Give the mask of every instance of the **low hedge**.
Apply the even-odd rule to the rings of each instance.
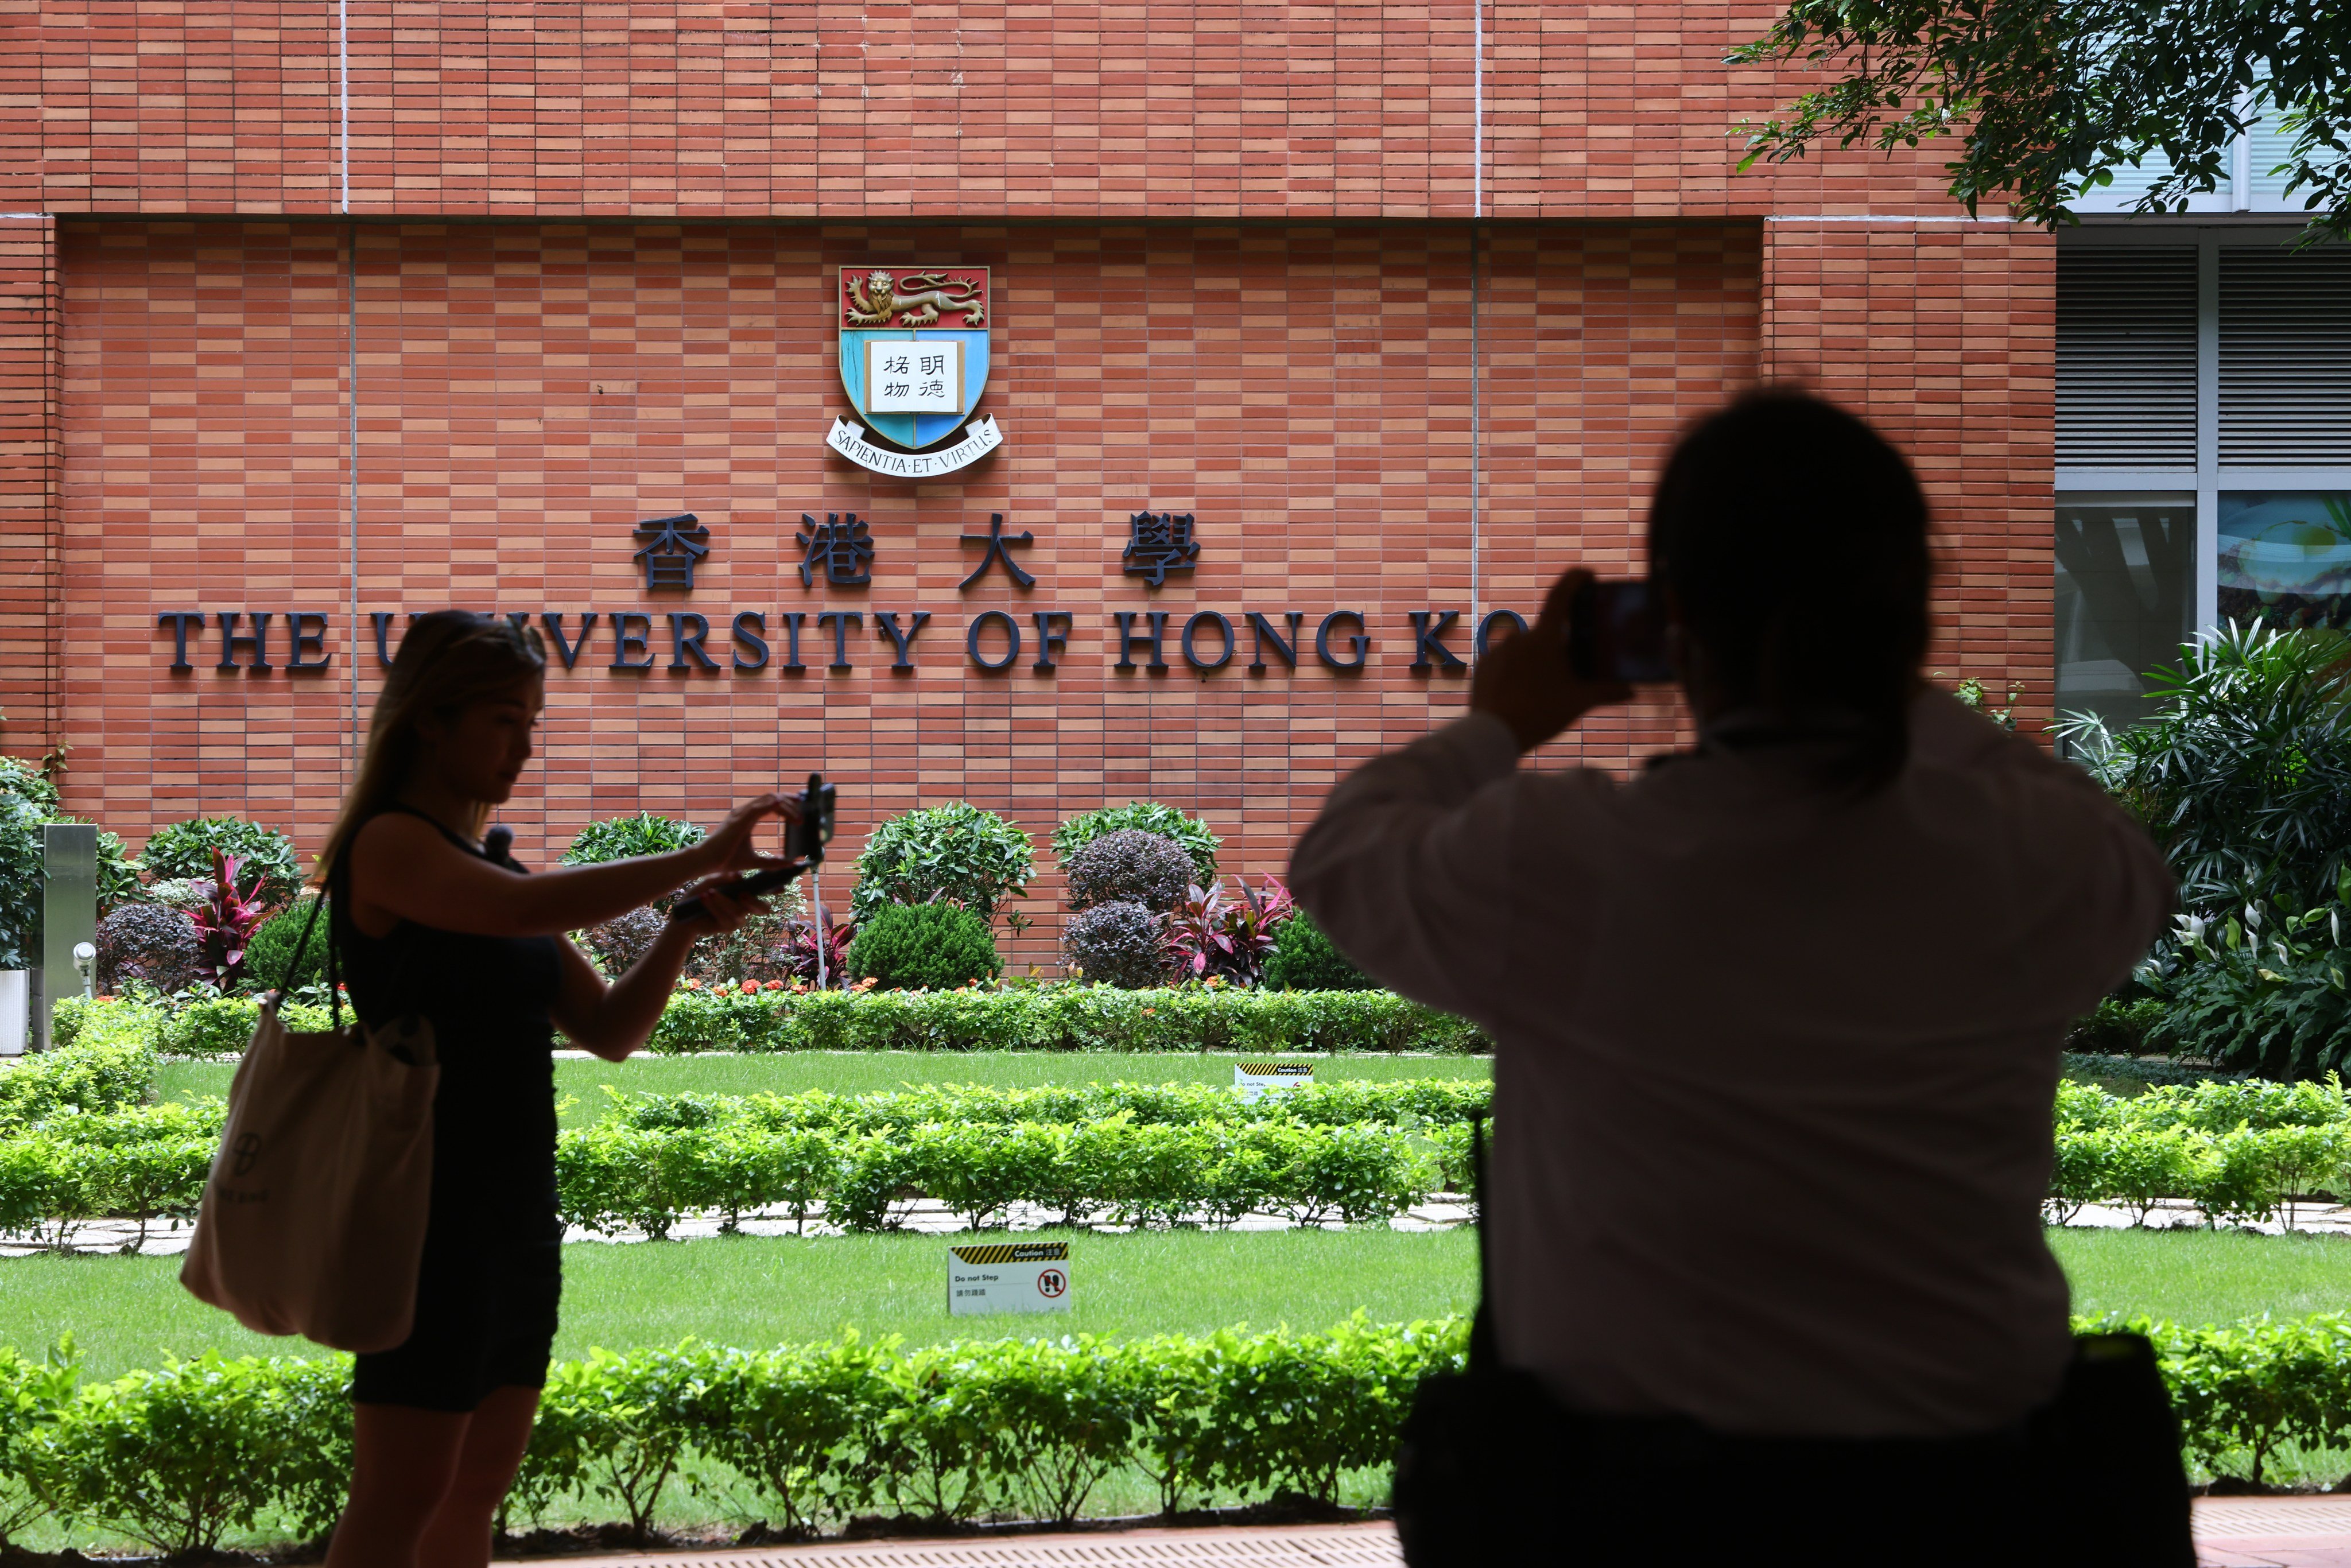
[[[747,1501],[777,1527],[801,1532],[880,1509],[932,1522],[995,1519],[1071,1521],[1105,1475],[1140,1470],[1170,1512],[1217,1491],[1260,1500],[1284,1491],[1333,1503],[1343,1474],[1390,1463],[1400,1423],[1423,1376],[1463,1364],[1468,1324],[1458,1318],[1375,1327],[1360,1316],[1326,1333],[1227,1333],[1116,1342],[1086,1334],[1055,1341],[968,1342],[914,1349],[856,1338],[756,1351],[696,1344],[591,1356],[554,1367],[508,1509],[534,1521],[565,1494],[600,1500],[643,1535],[680,1490],[702,1511],[737,1514]],[[165,1552],[206,1551],[272,1511],[305,1536],[327,1530],[340,1507],[351,1458],[348,1359],[202,1358],[86,1386],[76,1379],[70,1345],[41,1361],[0,1348],[0,1535],[44,1515],[124,1534]],[[2351,1313],[2321,1313],[2304,1320],[2190,1327],[2140,1319],[2076,1320],[2077,1332],[2127,1330],[2149,1334],[2180,1420],[2186,1456],[2210,1471],[2259,1483],[2282,1445],[2335,1448],[2351,1441]]]
[[[1250,1212],[1276,1213],[1301,1224],[1379,1222],[1468,1180],[1468,1115],[1490,1096],[1483,1082],[1405,1081],[1296,1089],[1245,1105],[1232,1092],[1204,1085],[1106,1085],[1026,1090],[947,1085],[871,1095],[621,1096],[599,1124],[558,1136],[558,1202],[567,1221],[605,1234],[635,1228],[661,1239],[691,1213],[724,1215],[730,1229],[747,1213],[815,1213],[854,1231],[897,1228],[916,1196],[939,1198],[976,1228],[1003,1224],[1011,1203],[1043,1204],[1064,1223],[1230,1224]],[[0,1230],[68,1250],[77,1227],[101,1218],[129,1218],[145,1221],[190,1219],[197,1209],[225,1111],[221,1100],[52,1116],[0,1141]]]
[[[592,1355],[553,1367],[509,1509],[534,1520],[566,1492],[604,1500],[643,1538],[666,1497],[680,1485],[713,1511],[737,1511],[748,1492],[778,1527],[807,1530],[876,1507],[933,1522],[994,1519],[1075,1520],[1102,1476],[1134,1466],[1150,1476],[1169,1511],[1215,1490],[1259,1500],[1288,1490],[1332,1504],[1343,1472],[1385,1465],[1420,1378],[1463,1363],[1467,1323],[1459,1318],[1376,1327],[1358,1317],[1325,1333],[1221,1332],[1118,1343],[1085,1334],[1055,1342],[1003,1340],[914,1348],[856,1338],[758,1352],[702,1345]],[[77,1386],[69,1352],[40,1362],[0,1349],[0,1521],[47,1515],[121,1533],[166,1552],[204,1552],[274,1510],[307,1536],[328,1529],[340,1506],[351,1453],[347,1359],[202,1358],[99,1384]]]
[[[1198,986],[1134,990],[1108,986],[1057,983],[949,991],[811,991],[684,988],[674,995],[648,1044],[656,1052],[906,1050],[934,1051],[1024,1050],[1072,1051],[1281,1051],[1466,1052],[1489,1051],[1491,1044],[1474,1025],[1383,990],[1270,992]],[[174,1009],[119,998],[60,1005],[56,1037],[62,1044],[89,1032],[174,1056],[223,1060],[241,1054],[257,1020],[257,1000],[221,997]],[[287,1015],[298,1028],[324,1027],[325,1009],[295,1007]]]
[[[2051,1219],[2063,1224],[2090,1202],[2134,1208],[2140,1223],[2160,1198],[2194,1202],[2211,1222],[2257,1223],[2273,1218],[2302,1197],[2351,1193],[2351,1108],[2338,1079],[2323,1082],[2280,1083],[2242,1079],[2161,1086],[2137,1096],[2119,1097],[2094,1085],[2062,1084],[2057,1097],[2055,1157],[2046,1209]]]
[[[660,1239],[690,1212],[725,1214],[730,1227],[746,1213],[782,1211],[803,1218],[820,1205],[827,1219],[857,1233],[900,1228],[918,1196],[938,1199],[974,1229],[1003,1225],[1013,1204],[1041,1206],[1064,1226],[1109,1221],[1144,1227],[1199,1221],[1227,1227],[1250,1213],[1274,1213],[1300,1224],[1382,1222],[1426,1200],[1440,1183],[1438,1158],[1408,1130],[1374,1124],[1322,1126],[1276,1120],[1170,1125],[1114,1117],[1073,1124],[928,1123],[866,1134],[764,1125],[744,1119],[692,1127],[646,1128],[609,1122],[559,1134],[557,1154],[559,1203],[565,1221],[604,1234],[634,1227]]]

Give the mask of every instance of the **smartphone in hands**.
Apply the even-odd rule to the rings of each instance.
[[[810,774],[806,790],[798,798],[799,820],[787,824],[785,854],[799,863],[754,873],[737,881],[728,891],[737,895],[759,896],[780,888],[822,861],[826,846],[833,837],[837,788],[824,783],[820,774]],[[679,921],[698,916],[705,912],[700,898],[682,900],[671,910],[671,920]]]
[[[1593,580],[1586,582],[1573,594],[1569,606],[1567,638],[1570,668],[1578,679],[1637,684],[1670,683],[1677,678],[1666,653],[1664,606],[1660,593],[1650,580]]]

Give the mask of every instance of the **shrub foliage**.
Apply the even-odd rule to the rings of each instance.
[[[199,945],[196,928],[184,913],[156,904],[131,903],[119,905],[99,922],[96,936],[97,959],[94,982],[100,992],[113,992],[135,981],[168,994],[183,988],[194,979],[199,957]]]
[[[214,849],[237,858],[237,886],[249,891],[266,908],[281,908],[292,901],[298,893],[301,874],[294,844],[287,835],[260,824],[232,817],[191,819],[162,827],[149,839],[140,860],[151,882],[201,880],[210,883],[215,876]]]
[[[1266,959],[1262,984],[1270,988],[1296,990],[1353,990],[1373,988],[1373,982],[1338,948],[1301,906],[1275,933],[1275,949]]]
[[[1144,988],[1163,985],[1169,977],[1163,918],[1142,903],[1122,898],[1094,904],[1073,916],[1064,928],[1062,946],[1064,956],[1084,981],[1127,988]]]
[[[1063,863],[1072,908],[1081,910],[1120,899],[1138,903],[1155,913],[1165,914],[1183,899],[1192,876],[1192,862],[1181,846],[1171,837],[1138,830],[1120,829],[1093,838]]]
[[[995,977],[1001,967],[992,936],[982,915],[953,904],[943,902],[915,904],[883,904],[862,923],[846,953],[851,974],[893,989],[950,989]]]
[[[705,835],[698,826],[648,811],[589,822],[569,844],[560,858],[560,864],[598,864],[632,857],[669,852],[698,843]]]
[[[1023,895],[1033,871],[1033,852],[1029,835],[998,814],[959,801],[901,813],[876,827],[856,862],[857,883],[852,896],[852,915],[862,924],[887,904],[920,904],[941,899],[963,905],[987,921],[1004,898]]]

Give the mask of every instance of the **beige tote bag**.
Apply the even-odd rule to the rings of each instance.
[[[180,1277],[185,1288],[259,1333],[302,1335],[334,1349],[362,1353],[395,1348],[410,1335],[430,1199],[434,1098],[439,1074],[431,1024],[414,1016],[372,1032],[357,1021],[342,1026],[331,926],[329,939],[330,995],[337,996],[329,1032],[293,1032],[280,1023],[277,997],[268,998],[230,1090],[228,1115]],[[315,906],[286,978],[291,979],[324,896]]]

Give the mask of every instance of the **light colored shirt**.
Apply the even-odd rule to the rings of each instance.
[[[2174,883],[2147,836],[2081,771],[1935,693],[1914,705],[1908,761],[1885,789],[1855,800],[1809,783],[1787,747],[1701,748],[1621,783],[1599,770],[1521,768],[1507,726],[1475,714],[1364,767],[1336,788],[1292,858],[1292,888],[1338,946],[1382,984],[1480,1023],[1498,1042],[1490,1216],[1497,1340],[1504,1363],[1533,1371],[1570,1407],[1602,1413],[1688,1416],[1726,1433],[1831,1436],[1959,1435],[2003,1427],[2053,1395],[2070,1353],[2066,1281],[2045,1244],[2040,1213],[2053,1160],[2053,1105],[2063,1036],[2144,954],[2172,906]]]

